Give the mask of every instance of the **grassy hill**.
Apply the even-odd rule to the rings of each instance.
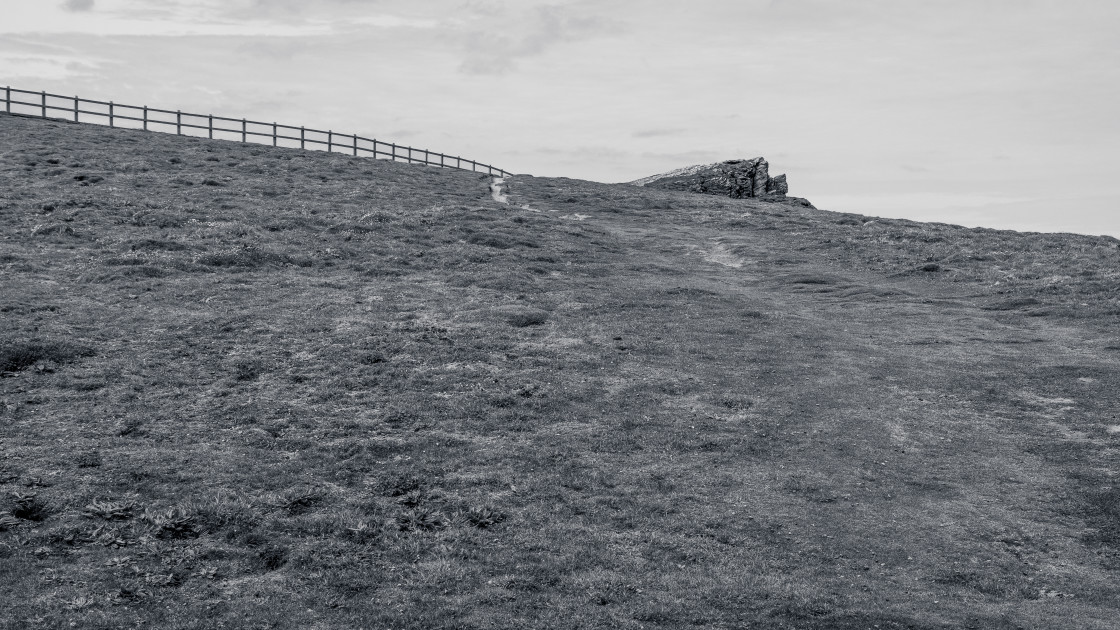
[[[466,172],[0,115],[0,585],[0,628],[163,628],[1114,628],[1120,609],[1120,410],[1120,241],[1108,237],[1018,233],[839,214],[804,207],[530,176],[509,179],[509,206],[491,200],[488,178]]]

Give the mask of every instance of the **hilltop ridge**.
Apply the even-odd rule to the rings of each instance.
[[[486,175],[345,156],[0,115],[0,585],[0,627],[625,628],[1113,628],[1120,608],[1120,493],[1113,480],[1120,429],[1120,241],[1108,237],[1010,232],[829,212],[798,203],[527,175],[507,177],[496,202]]]

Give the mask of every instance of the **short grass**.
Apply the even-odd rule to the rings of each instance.
[[[1120,609],[1120,492],[1116,485],[1120,417],[1120,242],[1106,237],[1015,233],[838,214],[810,208],[527,176],[509,179],[510,205],[492,202],[488,180],[475,174],[290,150],[0,116],[0,623],[2,628],[964,628],[1114,628]]]

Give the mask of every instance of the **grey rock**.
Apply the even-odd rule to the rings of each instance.
[[[788,185],[786,175],[783,174],[769,179],[766,184],[766,194],[780,195],[785,196],[788,192]]]
[[[710,164],[692,166],[630,182],[633,185],[670,190],[677,190],[739,198],[784,198],[788,191],[788,184],[785,174],[770,178],[768,170],[769,166],[764,157],[749,159],[739,159]]]

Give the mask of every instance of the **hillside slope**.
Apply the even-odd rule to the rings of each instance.
[[[295,628],[1112,628],[1120,607],[1120,493],[1115,478],[1120,437],[1120,241],[1106,237],[1022,234],[838,214],[804,207],[525,175],[508,180],[509,205],[492,201],[488,179],[472,173],[0,115],[0,572],[0,627]]]

